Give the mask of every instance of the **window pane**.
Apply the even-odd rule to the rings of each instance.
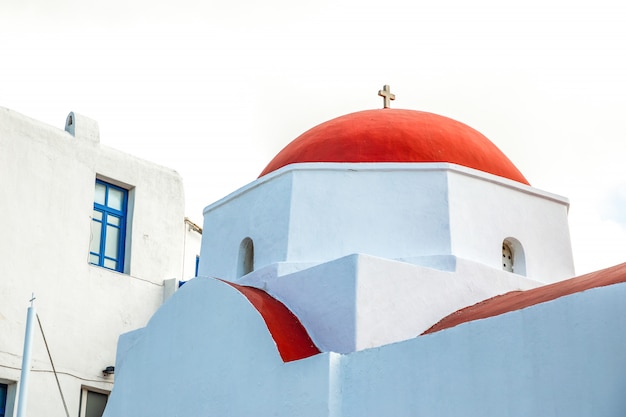
[[[96,220],[92,220],[91,227],[91,233],[90,252],[100,254],[101,232],[102,224]]]
[[[122,205],[124,193],[120,190],[112,188],[109,188],[108,202],[107,206],[112,208],[116,210],[122,210]]]
[[[85,417],[102,417],[108,398],[107,394],[96,393],[98,392],[87,391],[87,397],[85,413]]]
[[[117,270],[117,262],[113,260],[104,258],[104,261],[103,266],[110,269]]]
[[[106,189],[105,185],[104,185],[100,183],[96,183],[95,188],[95,202],[102,205],[105,205],[105,197]]]
[[[94,206],[92,218],[89,262],[101,266],[122,272],[124,268],[124,238],[127,219],[126,207],[128,199],[128,191],[124,189],[100,180],[96,180],[95,189]]]
[[[8,387],[6,384],[0,384],[0,417],[4,417],[5,415],[6,400]]]
[[[106,230],[106,238],[104,255],[111,258],[117,259],[118,255],[119,241],[119,229],[113,226],[107,225]]]

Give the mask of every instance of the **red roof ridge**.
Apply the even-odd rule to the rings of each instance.
[[[261,315],[265,322],[271,335],[277,346],[280,355],[284,362],[288,362],[306,358],[321,352],[314,344],[307,331],[296,316],[282,303],[263,290],[253,287],[245,286],[222,280],[225,283],[233,287],[246,297]]]
[[[585,291],[591,289],[626,282],[626,262],[618,265],[555,283],[524,291],[518,290],[496,296],[456,311],[445,317],[425,331],[422,335],[433,333],[468,322],[491,317],[526,308],[538,304],[550,301],[565,296]]]

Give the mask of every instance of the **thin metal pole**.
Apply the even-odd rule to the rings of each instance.
[[[28,381],[30,373],[30,369],[32,345],[33,319],[36,313],[35,311],[34,302],[35,298],[33,293],[30,307],[28,308],[26,326],[24,344],[23,356],[21,374],[19,386],[19,392],[16,417],[24,417],[26,413],[28,386]]]
[[[49,358],[59,391],[63,404],[65,411],[67,417],[70,417],[66,402],[63,394],[58,376],[53,361],[47,342],[39,316],[38,317],[38,313],[36,316],[39,326]]]

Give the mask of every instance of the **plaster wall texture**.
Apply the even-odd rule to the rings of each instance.
[[[106,417],[133,415],[169,416],[173,415],[188,416],[203,415],[241,417],[254,415],[355,417],[387,415],[413,417],[501,416],[522,417],[530,415],[600,417],[625,415],[626,401],[623,392],[626,381],[626,340],[622,337],[626,330],[625,309],[626,283],[597,288],[499,316],[467,323],[429,335],[348,354],[323,353],[298,361],[282,363],[264,322],[245,297],[219,280],[199,278],[187,284],[162,306],[145,328],[121,337],[117,366],[118,379],[105,413]],[[163,390],[163,376],[167,375],[168,387]]]
[[[254,243],[254,270],[279,262],[300,263],[322,263],[354,253],[360,253],[417,263],[426,262],[430,266],[446,264],[445,255],[466,258],[501,270],[502,242],[507,237],[517,237],[525,249],[529,278],[544,282],[563,279],[573,276],[573,262],[567,222],[567,200],[516,182],[468,168],[446,163],[359,163],[353,164],[318,163],[290,165],[264,176],[205,209],[200,275],[218,277],[229,280],[237,280],[237,264],[240,260],[240,242],[248,236]]]
[[[380,415],[446,417],[468,416],[495,417],[557,416],[608,417],[626,414],[626,398],[623,394],[626,383],[626,338],[626,313],[623,301],[626,296],[626,283],[594,289],[502,315],[472,322],[426,336],[379,348],[362,351],[341,357],[341,368],[342,416],[376,416]]]
[[[308,263],[320,263],[358,252],[393,258],[417,254],[449,253],[449,237],[447,232],[446,181],[444,172],[415,171],[408,168],[413,164],[300,164],[283,168],[259,179],[205,209],[200,275],[218,277],[229,280],[238,278],[236,274],[240,241],[249,236],[254,242],[254,268],[258,269],[277,262]]]
[[[254,241],[254,263],[256,269],[285,260],[287,255],[288,236],[287,232],[290,224],[290,207],[293,176],[288,172],[286,175],[272,176],[272,181],[261,179],[253,182],[205,208],[199,272],[199,276],[211,276],[232,281],[236,280],[241,242],[248,237]]]
[[[253,272],[245,276],[239,283],[263,289],[271,295],[285,304],[300,320],[319,349],[330,352],[347,353],[400,341],[418,336],[448,314],[488,298],[514,290],[533,288],[541,284],[518,275],[462,259],[456,259],[454,271],[444,271],[367,255],[354,254],[303,270],[280,276],[272,275],[268,269]]]
[[[321,354],[302,360],[284,363],[261,315],[240,292],[223,282],[208,278],[197,278],[187,283],[159,309],[144,329],[121,337],[118,352],[118,378],[105,412],[104,417],[142,415],[170,417],[174,415],[183,416],[316,416],[329,415],[329,394],[333,372],[329,354]]]
[[[173,171],[103,146],[98,142],[97,123],[75,113],[75,135],[0,107],[0,228],[3,236],[0,246],[0,379],[11,382],[19,381],[27,306],[32,292],[37,296],[36,305],[71,413],[77,415],[81,385],[104,390],[111,390],[113,377],[103,377],[102,369],[114,364],[117,339],[120,334],[143,326],[162,302],[163,279],[181,277],[183,253],[183,186],[180,176]],[[127,229],[126,266],[124,274],[88,264],[88,259],[95,178],[101,178],[129,189],[129,219]],[[33,358],[28,413],[32,417],[64,413],[40,332],[37,326],[34,335]]]
[[[546,283],[557,282],[574,276],[574,267],[567,214],[569,206],[567,199],[505,179],[492,180],[486,175],[476,179],[473,174],[478,172],[466,169],[449,171],[448,182],[450,193],[450,221],[452,252],[459,257],[473,260],[495,268],[502,268],[502,254],[501,245],[504,240],[513,238],[519,242],[523,248],[525,263],[525,271],[517,271],[530,278]]]
[[[292,210],[289,234],[289,246],[288,261],[325,261],[338,258],[352,253],[365,253],[390,259],[418,255],[450,254],[448,216],[448,192],[445,172],[440,170],[412,169],[411,164],[331,164],[323,169],[309,168],[295,171],[292,198]]]

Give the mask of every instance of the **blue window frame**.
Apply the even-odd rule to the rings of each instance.
[[[5,417],[6,410],[7,394],[8,386],[5,384],[1,384],[0,382],[0,417]]]
[[[120,272],[124,270],[125,237],[126,231],[127,213],[128,191],[120,187],[97,179],[95,186],[95,194],[91,228],[91,237],[89,263]]]

